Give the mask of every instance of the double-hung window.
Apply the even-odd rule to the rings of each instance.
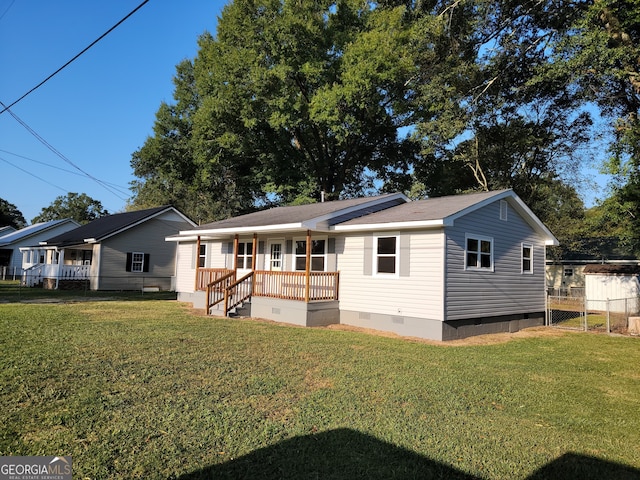
[[[327,243],[325,239],[316,239],[311,241],[311,260],[310,271],[325,271],[326,259],[326,245]],[[306,271],[306,240],[295,240],[295,271]]]
[[[206,265],[206,255],[207,245],[205,244],[200,244],[199,248],[198,257],[198,267],[203,269]]]
[[[253,242],[238,242],[237,263],[237,267],[240,269],[253,269]]]
[[[526,244],[522,243],[522,273],[533,274],[533,246],[530,244]]]
[[[382,236],[374,238],[374,270],[375,274],[384,275],[396,275],[398,271],[399,248],[397,236]]]
[[[138,252],[127,252],[126,261],[126,271],[136,273],[149,272],[150,264],[150,256],[148,253]]]
[[[485,237],[473,235],[467,235],[465,239],[466,246],[465,255],[465,269],[470,270],[493,271],[493,239],[489,237]]]

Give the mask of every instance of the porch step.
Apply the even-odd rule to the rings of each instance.
[[[228,317],[250,317],[251,315],[251,303],[249,300],[248,302],[244,302],[243,304],[236,307],[230,312],[229,313]]]

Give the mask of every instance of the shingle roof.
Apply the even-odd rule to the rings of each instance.
[[[640,275],[640,265],[629,265],[607,264],[590,264],[585,267],[583,271],[584,274],[596,274],[619,275]]]
[[[49,239],[45,243],[49,246],[58,246],[75,245],[84,243],[85,239],[94,239],[98,241],[126,228],[134,225],[171,207],[169,206],[162,206],[155,208],[109,215],[99,218],[87,224]]]
[[[12,232],[0,237],[0,246],[6,246],[52,228],[58,225],[69,222],[77,223],[70,219],[63,219],[61,220],[55,220],[33,224],[19,230]]]
[[[421,200],[413,201],[393,208],[350,220],[340,224],[340,226],[379,224],[401,222],[413,222],[445,219],[468,208],[500,195],[510,190],[500,190],[496,191],[437,197]]]
[[[326,202],[295,206],[290,206],[278,207],[235,217],[203,225],[194,230],[205,230],[252,227],[262,227],[266,226],[299,223],[332,214],[338,214],[344,210],[374,201],[378,201],[397,196],[396,194],[387,194],[374,197],[367,197]]]

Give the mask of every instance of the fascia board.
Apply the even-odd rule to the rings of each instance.
[[[445,225],[443,219],[435,219],[437,220],[401,222],[394,222],[374,224],[346,225],[336,225],[331,229],[338,232],[380,230],[395,230],[404,229],[427,228],[438,228]]]
[[[302,231],[311,228],[303,223],[295,223],[293,224],[283,224],[263,226],[233,227],[217,229],[191,230],[180,231],[179,235],[181,238],[185,236],[211,236],[218,237],[230,235],[238,233],[253,233],[281,231]]]

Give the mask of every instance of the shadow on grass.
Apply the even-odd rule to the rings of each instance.
[[[474,480],[479,478],[467,474],[447,465],[429,459],[410,451],[379,440],[374,437],[349,429],[339,429],[331,431],[289,439],[269,447],[262,448],[237,459],[221,464],[212,466],[181,476],[178,480],[223,479],[371,479],[457,479]]]
[[[430,459],[403,448],[398,447],[365,434],[349,429],[339,429],[326,432],[289,439],[269,447],[262,448],[236,459],[218,465],[214,465],[180,476],[178,480],[233,479],[369,479],[375,480],[400,479],[448,479],[481,480],[481,478],[466,473],[453,467]],[[543,467],[529,476],[528,480],[567,479],[619,479],[623,480],[640,479],[640,470],[591,457],[568,453]]]

